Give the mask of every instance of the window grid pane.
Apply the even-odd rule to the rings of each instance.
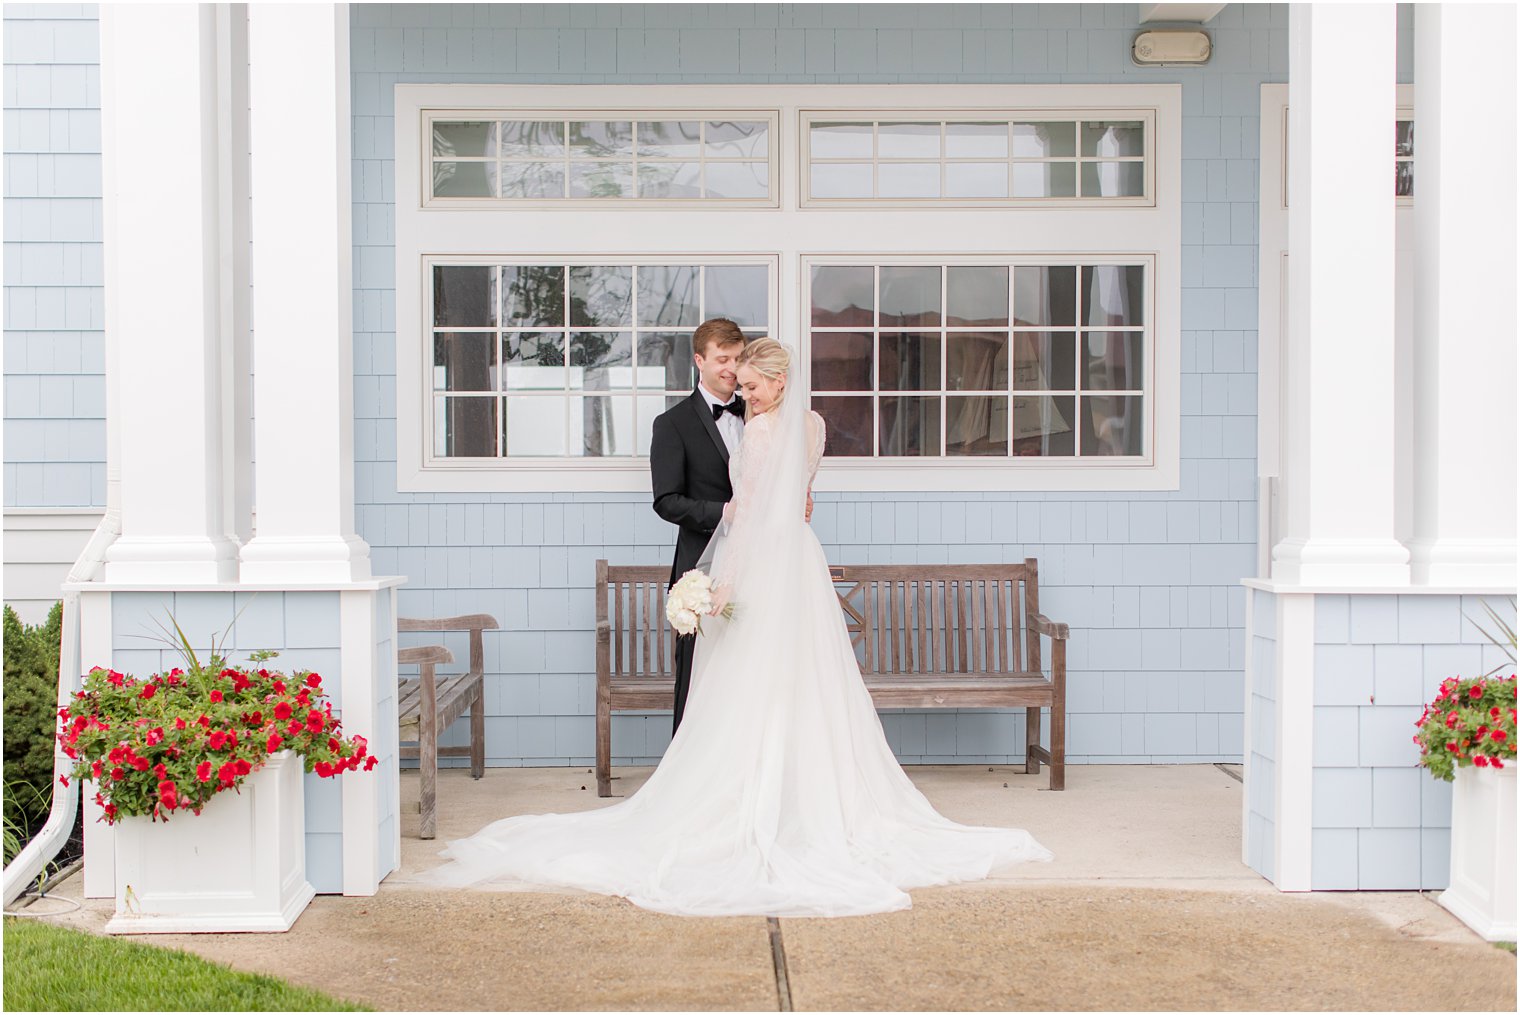
[[[772,198],[770,120],[723,120],[688,116],[640,120],[572,119],[433,120],[431,171],[433,198],[513,200],[685,200],[762,201]]]
[[[1145,266],[1105,263],[1080,264],[816,265],[811,268],[811,321],[808,353],[812,371],[814,405],[843,438],[829,443],[831,457],[1133,457],[1143,455],[1146,364],[1150,350]]]
[[[695,383],[690,335],[697,323],[713,316],[731,316],[751,338],[768,331],[771,282],[768,262],[719,264],[581,264],[437,265],[433,271],[433,328],[429,353],[434,393],[433,454],[440,458],[627,458],[647,454],[653,417],[690,394]]]
[[[1116,200],[1148,197],[1147,151],[1150,127],[1147,118],[1125,118],[1096,120],[1019,118],[921,121],[909,118],[873,120],[844,117],[807,122],[809,198],[827,201],[907,200],[911,201]]]

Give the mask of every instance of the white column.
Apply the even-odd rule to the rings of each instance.
[[[1396,66],[1395,5],[1376,4],[1295,4],[1290,6],[1289,159],[1289,312],[1283,493],[1288,501],[1284,537],[1273,550],[1273,577],[1291,584],[1379,586],[1408,583],[1408,550],[1395,538],[1394,379],[1394,206],[1391,163]]]
[[[1515,8],[1510,5],[1453,4],[1416,4],[1415,53],[1415,215],[1414,533],[1410,543],[1414,581],[1431,584],[1514,586],[1516,579],[1515,455],[1516,283],[1516,122]]]
[[[122,535],[109,550],[104,575],[109,582],[220,583],[237,578],[237,545],[228,535],[223,504],[226,462],[222,440],[222,347],[217,103],[218,55],[215,8],[210,5],[107,5],[101,9],[104,232],[107,278],[107,330],[112,336],[108,386],[125,395],[112,403],[112,429],[118,432]]]
[[[249,10],[254,279],[254,430],[256,521],[255,537],[243,548],[241,576],[245,582],[305,583],[362,580],[370,575],[368,546],[354,533],[349,28],[347,5],[255,4]]]

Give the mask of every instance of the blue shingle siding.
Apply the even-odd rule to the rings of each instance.
[[[831,558],[842,562],[954,562],[1040,558],[1044,612],[1071,623],[1069,758],[1083,761],[1238,761],[1243,743],[1244,592],[1237,583],[1255,568],[1256,221],[1259,85],[1286,78],[1286,8],[1227,8],[1211,25],[1216,55],[1205,69],[1140,69],[1128,59],[1138,12],[1131,5],[356,5],[352,10],[357,522],[379,569],[409,576],[400,598],[403,615],[493,612],[506,630],[487,640],[488,757],[493,765],[590,762],[593,562],[664,563],[674,532],[655,517],[643,495],[399,494],[395,490],[394,416],[393,87],[397,82],[758,83],[1182,82],[1184,113],[1182,490],[1166,494],[874,494],[820,497],[813,523]],[[1022,760],[1024,733],[1019,713],[885,713],[888,738],[905,762]],[[668,740],[668,718],[619,715],[614,722],[614,755],[624,761],[654,761]]]
[[[1237,582],[1255,570],[1256,205],[1260,83],[1287,80],[1287,6],[1229,4],[1209,25],[1215,56],[1205,68],[1135,68],[1128,58],[1138,10],[1126,4],[539,5],[364,5],[352,6],[352,55],[356,528],[371,545],[375,571],[407,576],[397,607],[406,616],[493,612],[505,630],[486,639],[489,760],[498,765],[589,761],[592,562],[664,563],[674,537],[639,495],[398,494],[395,481],[394,85],[399,82],[748,83],[1181,82],[1183,106],[1182,489],[1165,494],[876,494],[820,497],[814,524],[831,558],[844,562],[943,562],[1040,558],[1045,611],[1071,624],[1070,761],[1240,760],[1242,737],[1245,594]],[[99,178],[98,39],[93,6],[6,5],[6,505],[63,506],[104,502]],[[887,733],[903,760],[1017,761],[1024,748],[1018,715],[885,713]],[[616,716],[613,748],[621,761],[653,761],[668,741],[668,717]],[[290,620],[253,608],[239,624],[276,644]],[[1400,4],[1399,80],[1411,80],[1410,6]],[[1399,640],[1430,623],[1415,615],[1392,618]],[[1386,694],[1409,695],[1407,660],[1402,675],[1385,678]]]
[[[1419,768],[1414,724],[1444,678],[1477,676],[1506,660],[1478,629],[1488,620],[1480,597],[1447,595],[1325,595],[1315,598],[1315,671],[1312,888],[1321,889],[1438,889],[1446,887],[1449,871],[1450,787]]]
[[[4,67],[4,353],[5,375],[4,506],[9,507],[86,507],[105,504],[104,304],[102,251],[98,28],[95,5],[6,4]]]

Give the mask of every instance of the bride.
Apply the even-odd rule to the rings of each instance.
[[[487,882],[514,887],[570,887],[623,897],[646,909],[681,915],[840,916],[906,909],[911,888],[985,878],[993,869],[1052,856],[1024,830],[963,826],[938,815],[897,764],[862,679],[821,546],[804,519],[804,502],[825,447],[825,423],[787,383],[792,353],[775,339],[755,339],[739,358],[738,380],[748,405],[745,437],[731,465],[734,495],[707,553],[715,586],[715,615],[703,618],[685,719],[647,783],[625,801],[590,812],[517,816],[496,822],[443,852],[453,862],[426,875],[433,882],[460,886]],[[725,602],[735,606],[730,620],[717,614]]]

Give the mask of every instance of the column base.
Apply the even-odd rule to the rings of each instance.
[[[107,549],[104,576],[106,581],[150,585],[180,585],[235,583],[238,577],[238,545],[230,539],[210,537],[195,539],[122,535]]]
[[[1410,578],[1409,549],[1394,539],[1338,540],[1289,538],[1279,542],[1272,550],[1272,578],[1290,584],[1325,586],[1359,586],[1380,587],[1408,585]]]
[[[241,549],[241,582],[255,584],[290,584],[294,585],[362,581],[372,577],[367,542],[356,535],[344,537],[255,537]]]
[[[1409,544],[1412,582],[1424,585],[1457,586],[1466,585],[1512,587],[1517,584],[1517,556],[1515,540],[1479,540],[1439,538],[1411,540]]]

